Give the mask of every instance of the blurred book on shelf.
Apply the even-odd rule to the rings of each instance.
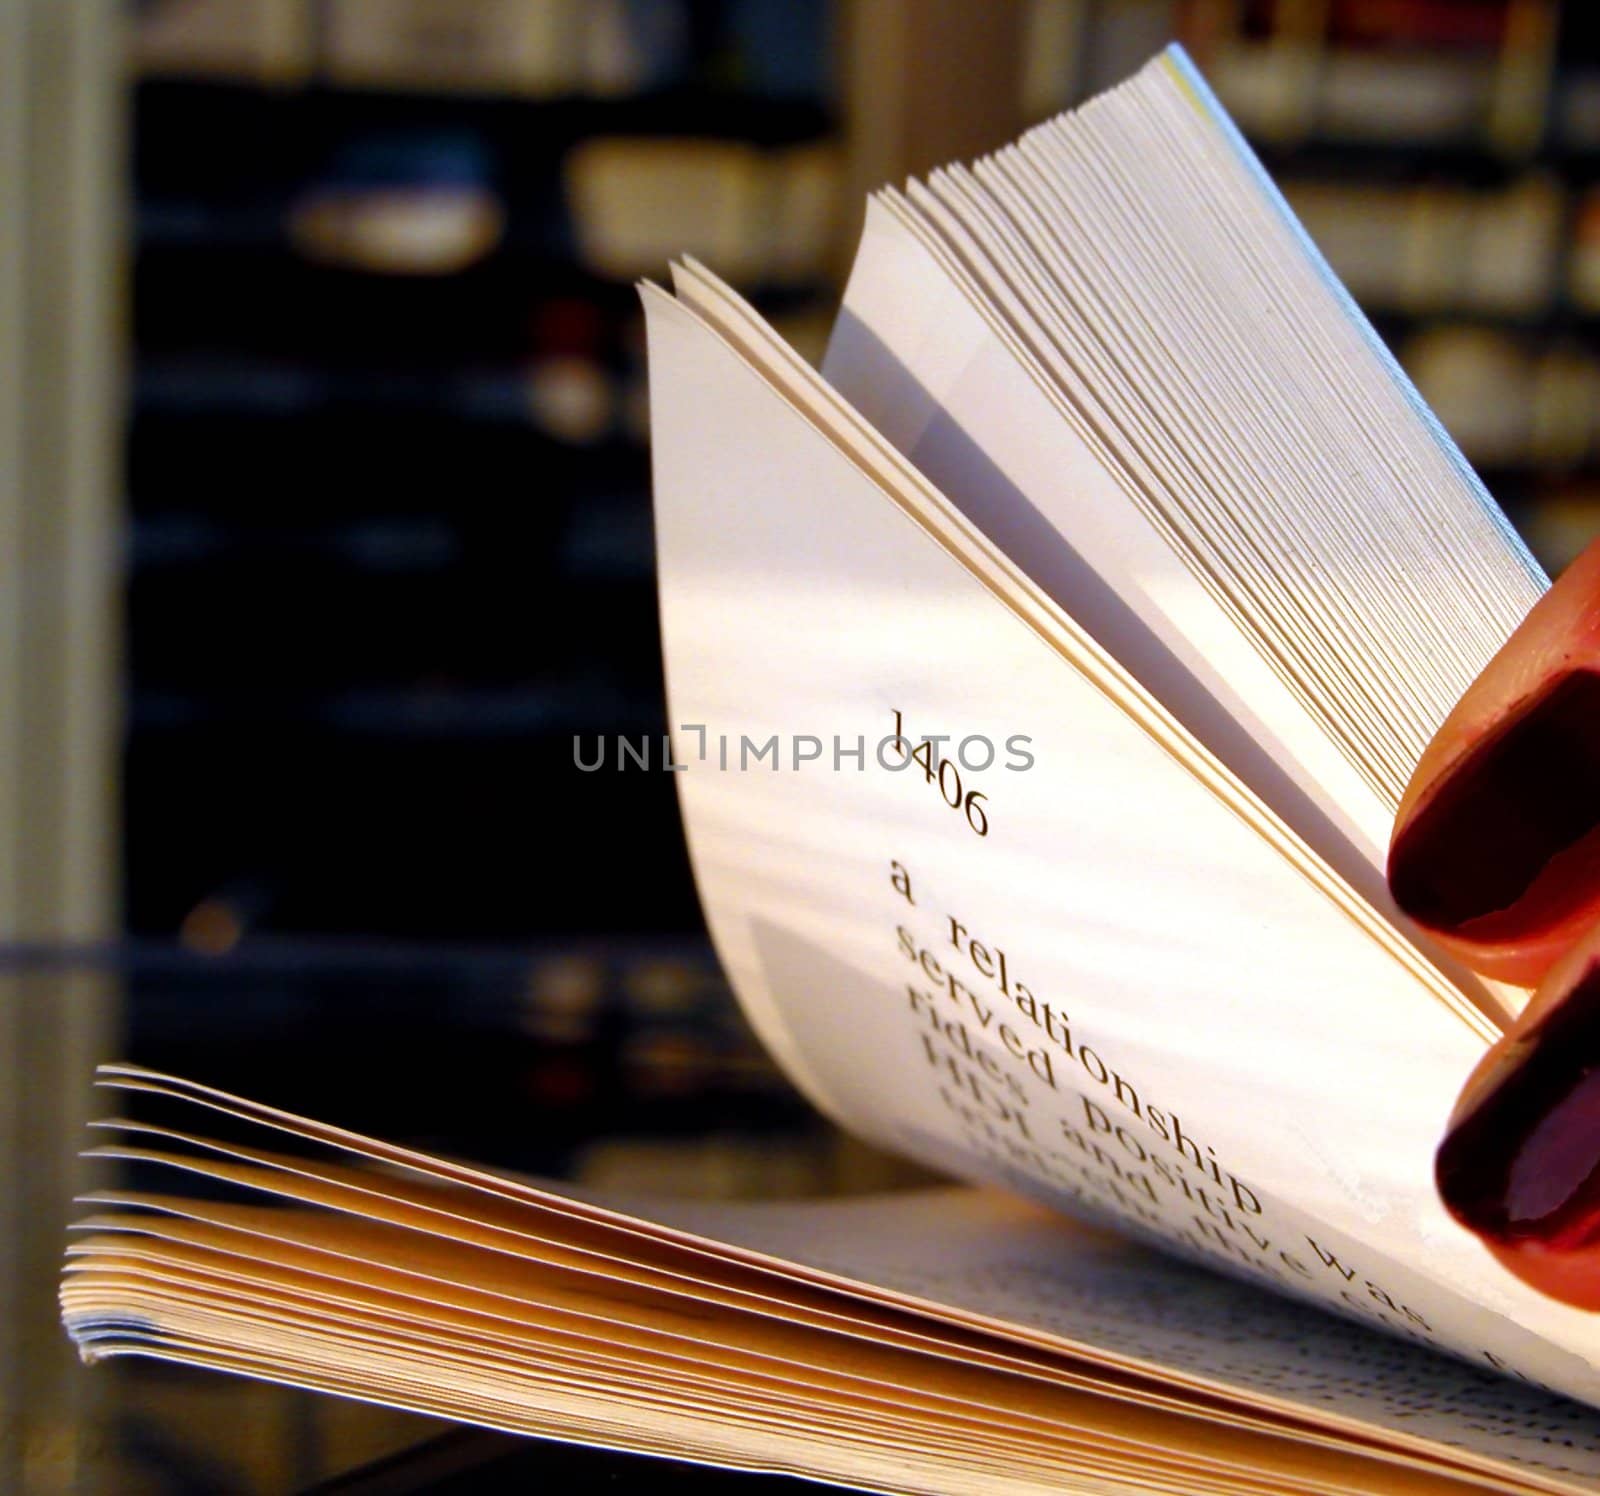
[[[689,233],[696,254],[725,267],[731,280],[744,285],[808,285],[825,276],[834,247],[841,172],[837,152],[822,144],[766,151],[735,141],[600,136],[579,144],[566,158],[565,175],[581,261],[598,275],[622,281],[657,270]]]
[[[1336,0],[1324,5],[1293,0],[1195,0],[1179,7],[1186,36],[1212,58],[1214,85],[1246,132],[1269,144],[1315,138],[1396,146],[1452,145],[1473,140],[1513,151],[1535,144],[1543,124],[1559,11],[1551,0]]]
[[[140,75],[150,78],[205,78],[281,86],[308,84],[394,92],[497,95],[533,100],[575,97],[613,98],[668,89],[710,77],[769,96],[813,96],[826,86],[829,6],[809,0],[725,0],[710,6],[690,0],[139,0],[133,14],[131,57]]]
[[[323,15],[321,61],[325,76],[332,82],[368,87],[472,90],[534,95],[557,94],[577,89],[584,81],[585,5],[578,0],[330,0]]]
[[[1560,184],[1547,173],[1529,173],[1502,187],[1478,188],[1422,182],[1402,184],[1345,182],[1314,178],[1288,183],[1285,194],[1322,252],[1337,266],[1354,296],[1371,312],[1482,314],[1515,318],[1544,314],[1560,291],[1559,268],[1565,201]]]
[[[1591,187],[1583,195],[1573,220],[1571,256],[1568,278],[1568,291],[1576,308],[1585,315],[1600,314],[1600,190]]]
[[[291,245],[310,260],[377,274],[451,274],[466,269],[494,251],[504,235],[505,210],[492,178],[492,163],[478,138],[441,133],[363,137],[342,148],[326,175],[306,185],[289,206],[287,229]]]
[[[290,85],[304,82],[312,70],[314,18],[310,0],[143,0],[133,8],[130,45],[133,67],[143,76],[231,79],[269,85]]]

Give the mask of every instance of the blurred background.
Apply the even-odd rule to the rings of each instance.
[[[1173,36],[1185,41],[1317,240],[1547,566],[1558,569],[1600,526],[1600,8],[1555,0],[0,0],[0,1324],[0,1490],[300,1490],[430,1435],[426,1420],[156,1368],[78,1373],[56,1325],[53,1291],[95,1061],[129,1057],[385,1134],[513,1168],[718,1196],[839,1191],[902,1181],[906,1174],[823,1126],[772,1069],[739,1017],[702,934],[669,774],[575,770],[573,742],[659,734],[665,720],[653,584],[643,347],[633,280],[690,251],[747,293],[809,359],[823,348],[869,188],[986,149],[1131,71]]]

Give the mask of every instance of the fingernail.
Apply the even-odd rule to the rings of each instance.
[[[1600,826],[1600,672],[1577,670],[1565,673],[1518,706],[1454,766],[1394,842],[1389,859],[1389,885],[1401,909],[1429,929],[1508,941],[1545,929],[1600,893],[1600,847],[1581,846]]]
[[[1567,994],[1508,1048],[1469,1109],[1455,1121],[1436,1155],[1435,1176],[1440,1197],[1458,1221],[1491,1243],[1506,1246],[1534,1243],[1559,1251],[1575,1250],[1600,1238],[1600,962],[1590,961]]]

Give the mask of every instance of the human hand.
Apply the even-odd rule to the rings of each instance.
[[[1436,1158],[1436,1183],[1444,1204],[1511,1272],[1556,1299],[1600,1310],[1600,544],[1599,540],[1564,572],[1460,700],[1423,754],[1400,805],[1390,849],[1388,878],[1397,905],[1448,949],[1483,974],[1536,988],[1528,1007],[1467,1079]]]

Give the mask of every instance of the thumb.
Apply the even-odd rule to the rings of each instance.
[[[1553,965],[1523,1014],[1475,1069],[1462,1093],[1436,1158],[1435,1177],[1440,1197],[1456,1219],[1476,1233],[1502,1265],[1541,1291],[1580,1307],[1600,1310],[1600,926],[1596,926]]]
[[[1423,754],[1401,801],[1389,850],[1388,878],[1397,906],[1467,964],[1491,978],[1533,986],[1600,916],[1600,541],[1594,542],[1537,604],[1452,710]]]

